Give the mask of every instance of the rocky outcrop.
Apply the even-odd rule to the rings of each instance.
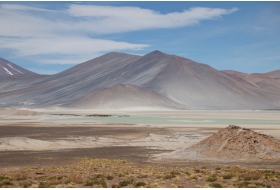
[[[186,149],[187,152],[195,152],[197,156],[207,158],[213,158],[229,160],[257,161],[266,160],[280,160],[280,140],[268,135],[258,133],[252,130],[233,125],[231,125],[226,128],[219,131],[211,136],[196,144]]]

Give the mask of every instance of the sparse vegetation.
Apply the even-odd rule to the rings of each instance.
[[[175,187],[211,187],[215,188],[226,187],[280,187],[280,172],[275,170],[255,170],[238,167],[218,167],[220,169],[201,166],[196,168],[182,167],[168,167],[144,165],[140,165],[121,160],[95,159],[89,159],[85,158],[71,165],[58,167],[40,168],[28,168],[16,171],[0,171],[0,187],[22,187],[26,188],[33,187],[47,188],[54,187],[86,187],[103,188],[107,187],[118,188],[127,187],[131,188],[142,187]]]
[[[241,180],[248,181],[253,180],[257,180],[261,178],[262,176],[260,172],[256,171],[249,171],[245,173],[240,175],[239,178]]]

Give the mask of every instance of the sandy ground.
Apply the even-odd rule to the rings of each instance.
[[[134,123],[134,124],[99,123],[86,120],[79,121],[68,119],[74,117],[53,115],[47,112],[39,111],[39,114],[33,111],[14,111],[0,110],[0,164],[4,167],[23,167],[27,165],[46,164],[60,164],[63,162],[71,162],[77,158],[84,157],[115,158],[126,159],[140,162],[149,162],[155,164],[187,164],[194,165],[203,162],[202,160],[193,161],[187,161],[186,157],[180,156],[184,149],[206,138],[220,129],[228,126],[214,125],[210,122],[200,123],[196,125],[186,122],[182,125],[158,125],[152,124],[146,125]],[[280,112],[274,111],[187,111],[183,112],[139,112],[129,113],[125,112],[112,114],[160,116],[167,116],[176,121],[177,117],[189,119],[190,118],[222,118],[276,120],[280,120]],[[245,124],[242,127],[250,128],[262,133],[270,135],[280,139],[280,125],[268,124],[264,126],[259,125]],[[260,164],[252,163],[245,165],[252,165],[266,167],[272,167],[277,163],[264,163]],[[83,115],[88,114],[88,112],[77,112],[77,110],[66,111],[67,114],[72,113]]]

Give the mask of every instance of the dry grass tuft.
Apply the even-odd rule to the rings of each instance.
[[[79,175],[76,174],[72,174],[68,176],[68,180],[75,183],[80,184],[84,183],[86,181]]]
[[[13,175],[13,179],[18,180],[24,180],[28,179],[28,174],[26,173],[16,173]]]

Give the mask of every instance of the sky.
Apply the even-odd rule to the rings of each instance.
[[[47,2],[22,2],[0,1],[0,56],[20,66],[40,74],[54,74],[65,70],[83,62],[113,51],[140,55],[144,55],[155,50],[170,54],[181,56],[202,63],[207,64],[218,70],[234,70],[247,73],[262,73],[280,69],[280,2],[194,2],[174,2],[162,1],[150,2],[146,1],[138,2],[131,1],[95,2],[80,1],[62,2],[51,1]]]

